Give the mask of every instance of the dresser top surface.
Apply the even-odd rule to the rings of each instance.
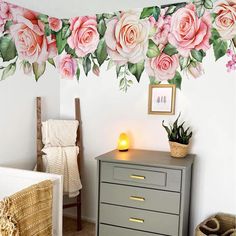
[[[191,154],[182,159],[173,158],[171,157],[169,152],[155,151],[146,150],[134,149],[130,149],[126,152],[121,152],[117,150],[114,150],[99,156],[96,159],[101,161],[112,162],[127,164],[134,164],[151,166],[164,167],[170,167],[174,168],[181,169],[191,166],[193,162],[195,155]]]

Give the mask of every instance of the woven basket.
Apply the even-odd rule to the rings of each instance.
[[[173,142],[169,141],[171,156],[175,158],[184,158],[188,153],[188,145],[182,144],[175,142]]]
[[[195,236],[205,236],[212,235],[219,236],[217,235],[224,236],[236,236],[236,216],[228,214],[224,214],[220,213],[222,214],[218,214],[207,219],[196,227]]]

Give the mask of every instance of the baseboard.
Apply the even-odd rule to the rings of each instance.
[[[85,217],[82,216],[82,220],[92,223],[96,224],[96,220],[91,218]]]
[[[94,223],[95,225],[96,221],[97,220],[88,217],[82,216],[82,220],[92,223]],[[76,215],[73,214],[68,212],[64,212],[63,215],[64,216],[69,218],[76,219]]]

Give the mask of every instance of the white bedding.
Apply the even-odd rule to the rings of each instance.
[[[63,196],[62,192],[62,176],[58,175],[38,172],[23,170],[10,168],[0,167],[0,200],[17,192],[23,189],[32,185],[48,179],[53,181],[53,236],[62,236],[62,204],[63,206],[62,200]]]

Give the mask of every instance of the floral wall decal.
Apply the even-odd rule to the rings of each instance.
[[[68,19],[60,19],[35,12],[0,0],[0,51],[1,63],[0,68],[2,72],[0,80],[4,80],[14,74],[18,65],[22,67],[25,74],[33,74],[36,81],[44,74],[47,66],[54,66],[64,78],[75,79],[79,80],[82,69],[87,77],[90,72],[99,77],[101,67],[106,65],[108,69],[115,68],[117,77],[120,81],[120,89],[126,91],[133,83],[133,77],[139,82],[144,70],[149,75],[151,85],[167,81],[181,89],[182,75],[185,71],[195,79],[203,74],[203,67],[202,63],[207,51],[213,46],[215,61],[228,54],[229,60],[226,66],[228,71],[236,70],[236,4],[235,0],[194,0],[189,3],[171,5],[163,9],[157,6],[127,11],[120,11],[109,14],[105,13],[92,16],[81,16]]]

